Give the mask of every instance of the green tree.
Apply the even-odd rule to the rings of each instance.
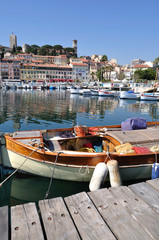
[[[22,48],[21,46],[17,46],[16,50],[19,52],[23,49]]]
[[[34,44],[30,46],[33,48],[39,49],[40,47],[37,45]]]
[[[104,73],[106,73],[106,79],[109,80],[110,80],[110,74],[112,70],[113,72],[113,68],[110,64],[110,66],[106,66],[104,69]]]
[[[15,45],[13,45],[12,54],[16,53],[16,49]]]
[[[64,48],[60,45],[55,45],[52,47],[56,50],[62,50]]]
[[[159,57],[157,57],[156,59],[155,57],[154,64],[157,64],[158,66],[159,62]]]
[[[138,79],[151,80],[155,80],[156,72],[154,69],[150,68],[149,69],[143,70],[139,69],[134,72],[134,75],[135,79],[140,78]]]
[[[105,71],[106,70],[102,67],[103,68],[98,69],[96,73],[96,75],[99,80],[99,81],[103,81],[103,74]]]
[[[108,61],[107,55],[103,55],[101,59],[101,61]]]
[[[74,53],[74,49],[70,47],[66,47],[68,48],[64,48],[65,51],[69,53],[71,52]]]
[[[53,46],[46,44],[48,45],[43,45],[42,48],[48,49],[52,49],[53,47]]]
[[[51,56],[56,56],[57,55],[55,49],[53,48],[50,53]]]
[[[2,47],[1,46],[0,51],[1,58],[4,58],[5,49]]]
[[[122,71],[119,75],[118,73],[118,76],[117,76],[119,80],[121,80],[125,79],[125,75]]]
[[[95,74],[96,73],[92,72],[91,73],[92,80],[94,80]]]
[[[48,55],[48,51],[47,48],[41,47],[38,49],[38,55],[45,55],[43,56]]]

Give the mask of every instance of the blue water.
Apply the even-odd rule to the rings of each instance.
[[[0,90],[0,131],[5,132],[13,132],[17,130],[44,129],[70,127],[77,124],[82,124],[88,126],[94,126],[119,124],[126,119],[132,117],[144,117],[147,121],[158,120],[159,116],[158,102],[144,102],[132,100],[121,100],[117,98],[99,97],[85,97],[77,95],[71,95],[69,91],[61,91],[57,90],[47,91],[40,91],[36,90],[30,91],[23,90],[19,91],[5,91]]]
[[[71,127],[77,124],[80,124],[88,126],[95,126],[119,124],[128,118],[135,117],[142,117],[149,121],[158,121],[159,117],[159,102],[144,102],[132,100],[121,100],[117,98],[99,97],[85,97],[77,95],[71,95],[69,91],[61,91],[57,90],[47,91],[40,91],[36,90],[30,91],[23,90],[17,91],[4,91],[0,90],[0,132],[13,132],[19,130],[44,129],[58,128]],[[37,201],[44,198],[49,185],[49,179],[38,177],[32,177],[24,175],[15,175],[0,188],[0,206],[7,205],[14,205],[26,202]],[[54,180],[52,186],[49,197],[67,196],[80,191],[89,191],[87,183],[76,183]]]

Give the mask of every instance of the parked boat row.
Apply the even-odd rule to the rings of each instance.
[[[133,91],[128,91],[124,92],[120,92],[119,97],[121,99],[131,99],[150,101],[159,101],[159,93],[156,92],[152,93],[136,93]]]
[[[38,89],[36,90],[46,90],[44,89],[48,90],[51,89],[49,90],[60,89],[68,89],[72,86],[70,85],[62,84],[58,84],[54,83],[56,84],[51,83],[47,84],[37,83],[26,83],[28,84],[24,83],[2,83],[4,84],[0,87],[4,90],[10,90],[8,89],[15,90],[21,89],[30,90]]]
[[[127,91],[116,91],[109,89],[93,89],[85,88],[87,89],[79,88],[71,88],[70,91],[71,94],[80,94],[84,96],[94,96],[111,97],[119,97],[121,99],[129,99],[138,100],[155,101],[159,101],[159,93],[155,92],[151,93],[143,93],[135,92],[131,90]]]
[[[87,88],[71,88],[70,91],[71,94],[80,94],[86,96],[86,95],[89,96],[100,96],[111,97],[118,96],[118,95],[117,91],[114,91],[110,89],[93,89],[89,88],[91,89]]]

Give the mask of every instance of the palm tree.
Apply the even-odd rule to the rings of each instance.
[[[113,69],[114,68],[110,65],[111,66],[107,66],[104,68],[104,72],[106,72],[106,79],[109,80],[110,80],[110,74]]]

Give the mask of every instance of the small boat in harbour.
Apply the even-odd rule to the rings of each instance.
[[[99,91],[99,96],[110,97],[112,97],[116,96],[115,92],[111,90],[107,90],[101,89]]]
[[[119,95],[119,98],[122,99],[140,99],[140,93],[135,93],[135,92],[131,90],[129,91],[122,91],[124,92],[121,91]]]
[[[5,138],[6,146],[3,150],[2,154],[3,158],[3,163],[6,168],[18,169],[21,172],[50,178],[54,172],[54,178],[57,179],[84,182],[89,182],[95,168],[98,163],[106,163],[113,159],[117,160],[122,180],[125,181],[150,178],[152,166],[156,161],[159,162],[159,149],[156,153],[150,150],[154,145],[159,144],[159,122],[147,122],[147,129],[139,129],[130,131],[122,130],[121,125],[104,126],[96,127],[87,127],[80,126],[79,131],[75,128],[54,129],[42,130],[18,131],[4,136]],[[125,145],[129,147],[128,151],[121,150]],[[137,153],[136,149],[140,150]]]
[[[140,100],[145,101],[159,101],[159,95],[155,94],[141,94],[140,99]]]

